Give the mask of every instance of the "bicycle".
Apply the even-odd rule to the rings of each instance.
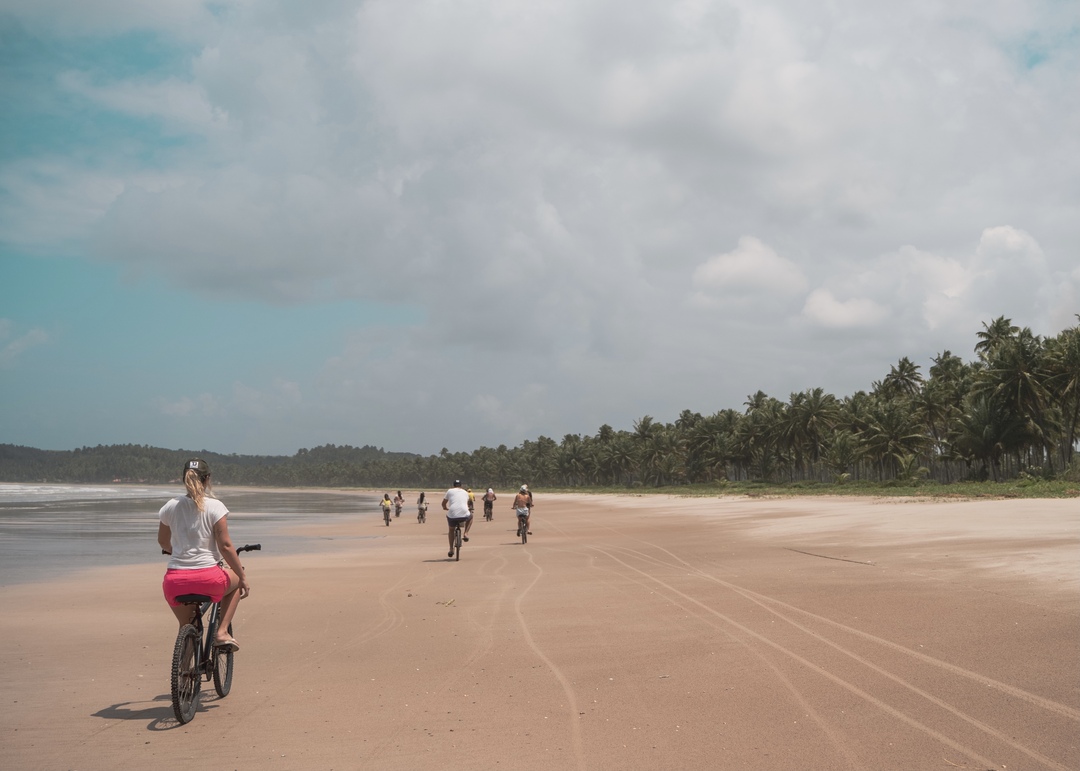
[[[194,617],[192,622],[181,627],[175,642],[171,670],[171,700],[174,714],[180,724],[184,724],[192,720],[197,710],[202,683],[213,681],[215,690],[221,699],[230,694],[233,676],[234,652],[214,645],[219,622],[220,603],[212,602],[209,596],[200,594],[186,594],[175,597],[177,601],[194,609]],[[261,544],[249,544],[236,549],[237,553],[261,550]],[[203,622],[203,616],[210,611],[205,628]],[[232,628],[231,622],[227,630],[231,638]]]
[[[462,519],[455,524],[454,555],[454,560],[459,562],[463,539],[463,530],[466,520]]]
[[[521,539],[522,544],[526,544],[528,535],[527,521],[528,515],[522,515],[518,514],[518,529],[517,534]]]
[[[390,526],[390,510],[387,506],[383,508],[384,519],[386,526]]]
[[[493,517],[493,501],[484,501],[484,517],[486,521],[492,521]]]
[[[418,512],[417,519],[418,523],[423,524],[426,522],[426,518],[427,504],[425,503],[422,507],[418,508]]]

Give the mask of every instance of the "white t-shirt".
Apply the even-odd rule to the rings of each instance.
[[[448,490],[444,496],[444,500],[448,501],[447,518],[454,519],[460,519],[467,518],[471,515],[468,506],[469,500],[469,496],[467,491],[461,488],[457,487]]]
[[[222,559],[213,534],[213,526],[230,512],[221,501],[208,497],[204,499],[204,511],[200,512],[193,499],[185,496],[172,499],[159,510],[159,520],[171,529],[172,556],[167,565],[167,569],[195,569],[213,567]]]

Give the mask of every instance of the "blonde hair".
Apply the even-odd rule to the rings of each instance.
[[[188,496],[192,498],[200,512],[205,511],[205,497],[212,497],[210,490],[210,478],[208,473],[205,477],[201,477],[195,469],[189,469],[185,472],[184,479],[184,483],[187,490]]]

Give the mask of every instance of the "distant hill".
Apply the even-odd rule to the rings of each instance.
[[[0,482],[39,483],[78,483],[93,484],[126,483],[164,484],[179,481],[183,462],[190,457],[201,457],[209,463],[217,484],[288,486],[362,486],[371,482],[363,471],[374,464],[394,462],[420,457],[407,453],[393,453],[371,446],[360,447],[327,445],[310,449],[304,448],[292,456],[225,455],[207,450],[173,450],[141,445],[101,445],[66,451],[53,451],[0,443]]]

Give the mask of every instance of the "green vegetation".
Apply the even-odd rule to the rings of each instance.
[[[438,489],[459,477],[478,487],[512,488],[525,481],[540,489],[661,491],[692,495],[724,493],[754,495],[857,494],[1034,497],[1076,496],[1080,485],[1077,445],[1080,422],[1080,325],[1044,339],[1000,316],[977,332],[976,359],[967,363],[947,350],[937,355],[924,379],[919,367],[904,356],[872,389],[841,398],[814,387],[781,401],[760,391],[748,397],[743,411],[724,409],[707,417],[685,409],[673,423],[659,423],[646,414],[628,431],[601,425],[595,435],[566,434],[560,442],[541,436],[515,447],[480,448],[470,453],[442,451],[432,456],[385,452],[375,447],[328,446],[300,450],[293,456],[237,456],[126,445],[51,452],[0,444],[0,482],[166,482],[176,480],[182,461],[194,453],[207,458],[221,484]]]

